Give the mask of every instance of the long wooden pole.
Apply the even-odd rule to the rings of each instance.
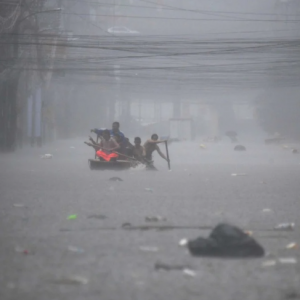
[[[168,161],[168,167],[170,171],[171,169],[171,168],[169,156],[168,146],[167,141],[165,141],[166,151],[166,153]]]

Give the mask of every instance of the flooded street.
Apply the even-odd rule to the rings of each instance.
[[[188,1],[170,0],[0,0],[0,300],[300,300],[300,22],[300,0],[192,0]],[[109,170],[99,170],[105,165]]]
[[[45,300],[60,299],[69,300],[120,299],[124,300],[135,299],[141,300],[166,299],[179,300],[186,299],[261,300],[300,299],[300,249],[284,249],[291,241],[300,244],[300,226],[299,222],[300,206],[300,157],[282,149],[278,146],[247,145],[247,151],[242,153],[234,152],[232,143],[207,144],[205,150],[201,150],[197,142],[175,143],[169,146],[172,170],[168,172],[167,163],[155,155],[155,162],[159,171],[146,171],[142,169],[123,171],[90,171],[86,160],[93,157],[93,151],[84,145],[81,140],[59,141],[46,148],[18,150],[15,154],[0,154],[0,188],[1,192],[0,211],[0,257],[1,261],[0,284],[0,299]],[[211,230],[203,230],[196,227],[213,227],[221,222],[227,222],[251,231],[269,255],[260,259],[217,259],[192,257],[185,248],[179,247],[178,243],[183,238],[193,239],[199,236],[207,236]],[[155,263],[187,266],[194,271],[194,275],[186,274],[181,270],[155,270]],[[296,222],[295,231],[278,232],[271,229],[281,222]],[[295,258],[299,263],[281,264],[277,258]],[[53,153],[53,159],[41,159],[40,154]],[[148,222],[145,217],[162,216],[155,222]],[[124,181],[109,181],[109,177],[119,177]],[[243,174],[246,176],[232,176],[232,174]],[[274,265],[266,261],[275,261]]]

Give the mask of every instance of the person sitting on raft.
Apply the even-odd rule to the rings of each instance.
[[[143,157],[146,155],[144,147],[141,144],[141,138],[139,137],[135,137],[134,142],[134,146],[132,148],[132,154],[134,158],[140,161],[143,161]]]
[[[125,137],[124,133],[120,131],[120,123],[118,122],[113,122],[112,124],[112,128],[113,129],[109,130],[111,137],[117,138],[119,139],[119,143],[123,143],[125,141]],[[103,133],[105,129],[101,128],[99,129],[96,128],[91,130],[91,132],[96,133],[98,138],[102,138],[100,137],[103,136]]]
[[[120,148],[120,145],[116,142],[114,138],[111,138],[111,135],[109,130],[104,130],[102,134],[100,143],[98,145],[90,136],[90,139],[91,143],[87,142],[84,143],[94,148],[96,152],[96,155],[100,160],[105,161],[114,161],[118,158],[118,154],[114,152]]]

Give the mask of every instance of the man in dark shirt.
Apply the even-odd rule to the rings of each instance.
[[[119,130],[120,126],[120,123],[118,122],[113,122],[111,131],[109,129],[111,137],[115,137],[117,134],[120,138],[120,144],[122,144],[123,143],[125,139],[125,135]],[[94,132],[98,137],[102,136],[103,132],[106,129],[101,128],[101,129],[94,128],[96,129],[92,129],[91,132]]]

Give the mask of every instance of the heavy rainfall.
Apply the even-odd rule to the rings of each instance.
[[[273,300],[300,299],[300,38],[300,0],[64,0],[0,0],[0,270],[0,300],[98,299],[109,300],[197,299],[214,300]]]

